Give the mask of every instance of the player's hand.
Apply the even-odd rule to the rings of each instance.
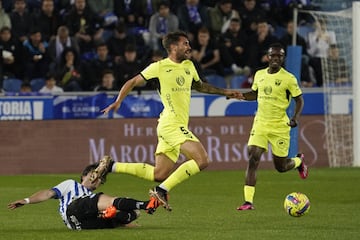
[[[229,99],[234,98],[240,100],[244,100],[245,98],[241,92],[233,90],[226,89],[224,93],[225,93],[226,99]]]
[[[18,200],[14,202],[8,204],[8,209],[11,209],[12,210],[22,206],[28,203],[23,199],[22,200]]]
[[[296,119],[292,118],[289,123],[286,124],[292,128],[294,128],[298,126],[298,121]]]
[[[112,110],[115,112],[119,109],[120,105],[120,103],[115,102],[111,104],[102,110],[100,111],[104,113],[102,114],[107,114]]]

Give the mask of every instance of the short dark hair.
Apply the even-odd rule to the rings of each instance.
[[[86,166],[82,172],[81,176],[80,177],[80,181],[82,182],[84,176],[85,176],[90,172],[95,169],[96,169],[96,168],[98,165],[98,163],[93,163],[95,164],[91,164],[87,166]]]
[[[163,7],[168,7],[169,9],[170,5],[169,1],[165,0],[160,1],[157,5],[157,9],[158,11],[161,7],[165,6]]]
[[[165,36],[162,41],[162,44],[164,48],[165,48],[167,52],[170,52],[170,45],[175,44],[179,42],[180,37],[183,37],[188,38],[187,34],[185,32],[181,31],[174,31],[176,32],[171,32],[166,35]]]
[[[113,70],[111,69],[104,69],[102,72],[102,76],[103,78],[106,74],[110,74],[114,75],[115,74]]]
[[[274,48],[278,49],[282,49],[284,52],[283,52],[285,56],[285,51],[285,50],[282,44],[278,42],[274,42],[276,43],[273,43],[269,46],[267,54],[268,53],[269,55],[270,49]]]

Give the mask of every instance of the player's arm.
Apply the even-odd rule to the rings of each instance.
[[[50,199],[55,197],[56,196],[56,192],[55,191],[51,189],[46,189],[48,190],[41,190],[37,192],[30,196],[30,197],[19,200],[13,202],[8,204],[8,208],[10,209],[14,209],[22,206],[26,204],[31,204],[43,202]]]
[[[132,91],[134,87],[139,86],[143,86],[146,82],[142,75],[140,74],[139,74],[134,77],[126,82],[120,90],[117,98],[115,101],[104,109],[101,111],[105,114],[106,114],[111,110],[117,111],[119,108],[121,104],[121,103],[128,94]]]
[[[257,100],[257,98],[258,92],[256,91],[251,90],[251,91],[243,93],[244,99],[248,101],[252,101]]]
[[[242,93],[241,92],[229,89],[227,89],[219,88],[207,83],[200,80],[198,81],[193,81],[192,84],[192,88],[198,91],[199,92],[211,94],[216,94],[225,96],[228,98],[235,98],[241,100],[245,99],[244,98]]]
[[[293,117],[291,118],[289,123],[287,124],[292,128],[297,126],[298,124],[298,120],[300,116],[303,109],[304,103],[303,96],[301,95],[298,96],[293,98],[295,101],[295,109]]]

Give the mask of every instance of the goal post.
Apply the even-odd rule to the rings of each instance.
[[[360,2],[353,2],[352,8],[353,22],[353,66],[357,66],[352,68],[353,74],[353,101],[352,103],[353,111],[353,166],[360,167],[360,81],[360,29]]]
[[[321,58],[321,67],[323,79],[323,83],[325,120],[325,145],[327,150],[330,167],[359,166],[360,149],[359,144],[360,131],[359,127],[360,115],[360,99],[356,93],[360,91],[360,84],[355,80],[360,80],[360,61],[359,46],[360,36],[356,36],[360,30],[360,16],[358,2],[354,2],[353,8],[346,9],[341,11],[331,11],[333,12],[300,10],[304,13],[310,14],[316,22],[321,22],[328,31],[329,40],[328,50],[329,56]],[[330,36],[336,36],[332,40]]]

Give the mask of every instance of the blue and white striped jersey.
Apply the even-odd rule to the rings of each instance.
[[[51,189],[56,192],[56,199],[59,199],[59,212],[63,220],[67,227],[71,229],[71,227],[67,219],[66,212],[68,205],[73,201],[77,199],[82,197],[89,196],[93,197],[95,194],[93,192],[74,180],[68,179],[55,186]]]

